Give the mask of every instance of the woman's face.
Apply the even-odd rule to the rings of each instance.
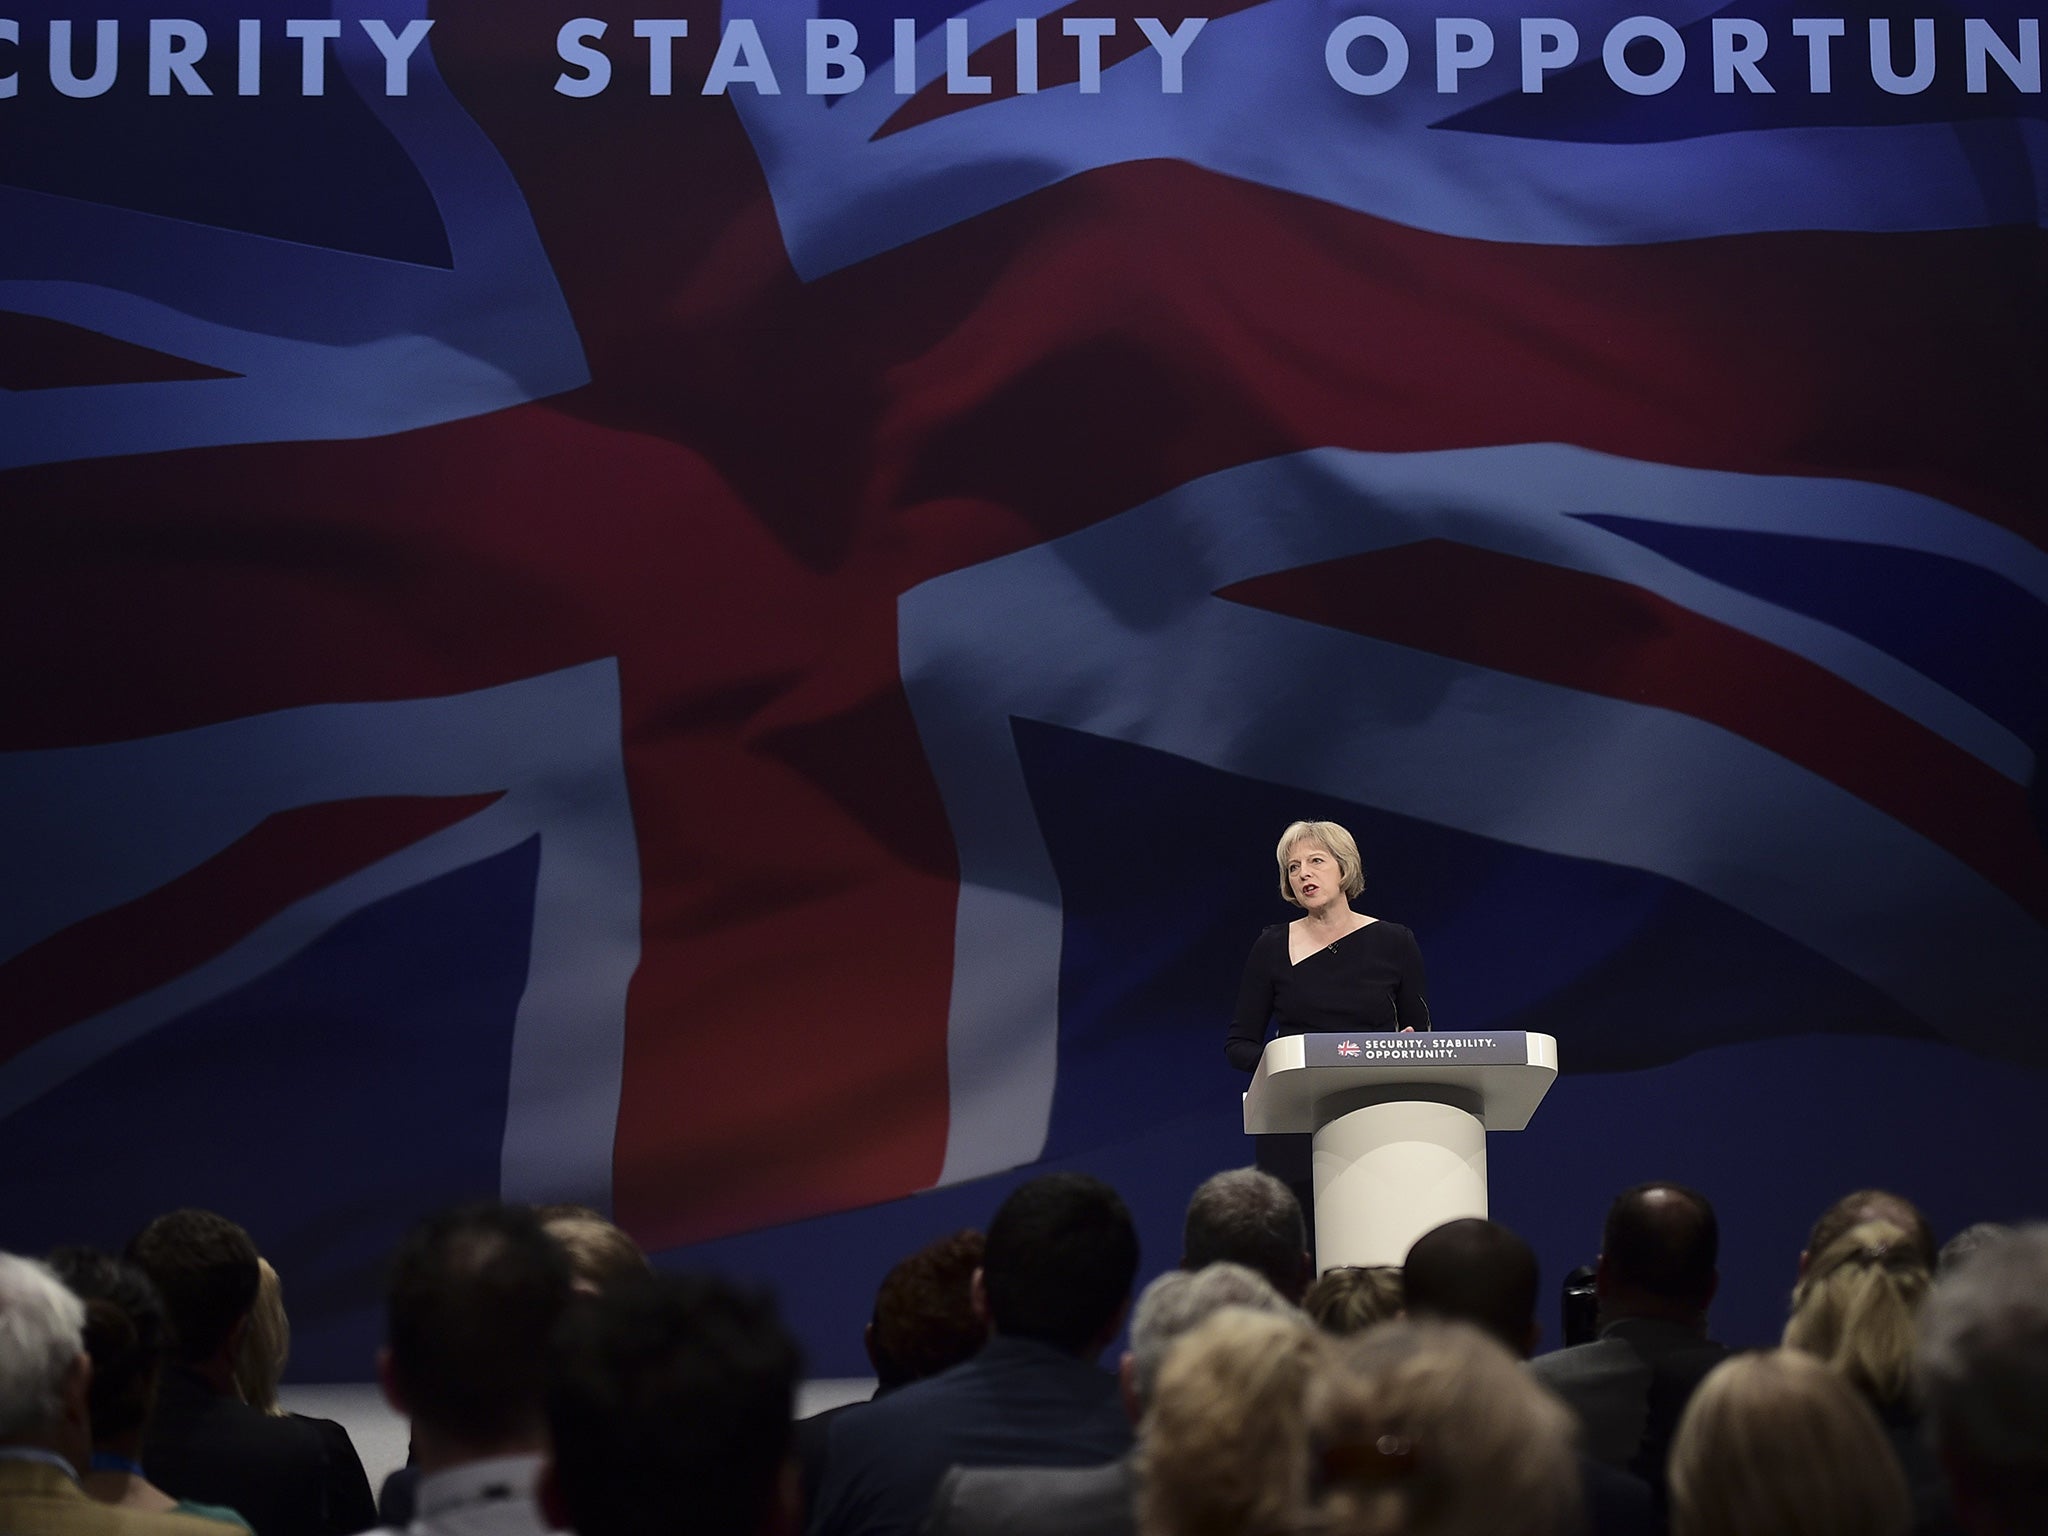
[[[1290,886],[1298,903],[1311,913],[1320,911],[1342,896],[1342,875],[1337,858],[1320,844],[1304,837],[1295,843],[1289,851],[1286,867]]]

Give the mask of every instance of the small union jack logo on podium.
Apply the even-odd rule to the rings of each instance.
[[[1361,1048],[1355,1040],[1345,1039],[1338,1044],[1336,1048],[1337,1054],[1344,1057],[1358,1057],[1361,1053]]]

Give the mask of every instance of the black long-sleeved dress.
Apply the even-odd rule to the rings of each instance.
[[[1413,932],[1399,923],[1377,920],[1294,964],[1289,960],[1287,923],[1267,927],[1253,943],[1225,1049],[1232,1064],[1247,1072],[1256,1068],[1269,1032],[1280,1034],[1430,1029],[1423,963]]]

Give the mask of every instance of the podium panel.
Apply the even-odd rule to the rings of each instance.
[[[1524,1129],[1557,1074],[1556,1040],[1544,1034],[1507,1033],[1312,1035],[1284,1036],[1268,1043],[1243,1104],[1246,1133],[1311,1132],[1318,1269],[1401,1264],[1414,1239],[1446,1221],[1487,1215],[1487,1131]]]
[[[1316,1248],[1319,1269],[1401,1264],[1415,1238],[1451,1219],[1487,1215],[1486,1129],[1475,1115],[1457,1106],[1404,1099],[1354,1110],[1327,1123],[1314,1134],[1313,1154]]]

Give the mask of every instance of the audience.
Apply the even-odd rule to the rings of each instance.
[[[1467,1218],[1446,1223],[1419,1238],[1407,1254],[1404,1269],[1410,1317],[1471,1324],[1524,1360],[1532,1353],[1541,1331],[1536,1315],[1540,1278],[1538,1260],[1527,1243],[1504,1225],[1483,1219]],[[1581,1491],[1585,1528],[1594,1536],[1647,1536],[1658,1528],[1651,1491],[1643,1479],[1573,1451]]]
[[[1922,1243],[1890,1220],[1871,1220],[1845,1230],[1817,1252],[1809,1251],[1804,1272],[1793,1294],[1793,1311],[1783,1335],[1783,1344],[1821,1359],[1858,1391],[1879,1417],[1913,1496],[1917,1529],[1928,1534],[1954,1529],[1945,1481],[1924,1435],[1913,1381],[1913,1360],[1917,1339],[1917,1315],[1934,1284]]]
[[[878,1289],[873,1315],[862,1336],[865,1352],[876,1373],[879,1391],[884,1393],[943,1372],[977,1354],[987,1339],[987,1326],[973,1304],[973,1280],[986,1254],[986,1240],[979,1230],[964,1229],[929,1245],[893,1268]]]
[[[1727,1355],[1727,1347],[1707,1337],[1707,1312],[1718,1284],[1718,1225],[1713,1208],[1702,1194],[1677,1184],[1651,1182],[1619,1194],[1607,1214],[1594,1281],[1601,1319],[1597,1339],[1535,1358],[1529,1369],[1578,1414],[1584,1433],[1584,1449],[1597,1460],[1643,1478],[1660,1499],[1670,1443],[1686,1401],[1707,1373]]]
[[[321,1437],[329,1466],[339,1468],[360,1467],[360,1460],[344,1426],[335,1421],[290,1413],[280,1402],[279,1388],[290,1353],[291,1329],[284,1305],[280,1276],[267,1259],[260,1259],[257,1297],[235,1361],[235,1385],[246,1403],[272,1418],[294,1418]]]
[[[2048,1530],[2048,1224],[2025,1225],[1978,1250],[1939,1280],[1922,1314],[1917,1361],[1931,1437],[1948,1479],[1958,1523],[1973,1536],[2016,1536]]]
[[[1520,1359],[1533,1354],[1541,1332],[1536,1316],[1540,1272],[1536,1256],[1527,1243],[1505,1226],[1482,1218],[1464,1218],[1441,1225],[1419,1238],[1410,1249],[1402,1270],[1408,1314],[1470,1323],[1496,1339]]]
[[[568,1254],[575,1289],[582,1294],[595,1296],[622,1279],[644,1277],[652,1272],[647,1256],[630,1235],[595,1210],[581,1205],[555,1204],[533,1208],[548,1235]]]
[[[979,1230],[964,1229],[932,1242],[896,1264],[883,1279],[863,1335],[864,1349],[878,1380],[872,1400],[958,1365],[978,1352],[987,1339],[987,1325],[973,1307],[972,1280],[984,1257],[985,1241]],[[815,1506],[822,1486],[832,1428],[840,1416],[863,1405],[851,1402],[799,1421],[795,1437],[806,1510]]]
[[[214,1519],[93,1500],[80,1486],[80,1473],[92,1459],[91,1362],[83,1344],[87,1307],[44,1264],[0,1252],[0,1531],[10,1536],[219,1536],[225,1527]]]
[[[1262,1274],[1286,1299],[1299,1304],[1314,1277],[1303,1207],[1289,1186],[1271,1174],[1249,1167],[1218,1172],[1195,1190],[1185,1214],[1181,1268],[1194,1271],[1216,1262],[1234,1262]]]
[[[262,1536],[350,1536],[375,1524],[375,1508],[362,1466],[340,1425],[290,1416],[272,1417],[242,1401],[234,1374],[260,1287],[260,1258],[247,1232],[225,1217],[206,1211],[182,1210],[157,1218],[130,1243],[128,1258],[147,1273],[162,1297],[176,1338],[173,1356],[161,1379],[156,1411],[142,1460],[148,1479],[173,1497],[233,1508]]]
[[[1399,1268],[1339,1269],[1312,1282],[1301,1207],[1284,1184],[1251,1168],[1206,1179],[1186,1207],[1180,1266],[1145,1288],[1118,1371],[1100,1367],[1126,1316],[1139,1258],[1135,1225],[1117,1192],[1087,1174],[1046,1174],[1012,1190],[983,1234],[959,1231],[912,1254],[883,1277],[863,1339],[878,1382],[872,1400],[792,1424],[798,1358],[768,1299],[710,1278],[657,1277],[632,1239],[587,1207],[464,1206],[423,1221],[393,1259],[379,1372],[388,1402],[412,1421],[413,1465],[393,1478],[418,1504],[372,1533],[368,1489],[347,1434],[278,1404],[291,1335],[278,1278],[240,1226],[210,1211],[178,1210],[149,1223],[120,1261],[87,1248],[58,1249],[49,1267],[0,1253],[0,1532],[8,1536],[398,1536],[650,1535],[679,1529],[737,1536],[1577,1536],[1733,1536],[2001,1536],[2048,1531],[2048,1226],[1971,1228],[1938,1255],[1927,1219],[1899,1194],[1864,1188],[1836,1202],[1812,1225],[1779,1349],[1733,1358],[1706,1330],[1720,1275],[1717,1214],[1699,1192],[1667,1182],[1626,1189],[1609,1207],[1591,1280],[1596,1336],[1535,1359],[1540,1271],[1531,1247],[1499,1222],[1461,1218],[1422,1235]]]
[[[84,1343],[93,1367],[89,1396],[92,1447],[89,1470],[82,1471],[81,1485],[88,1496],[106,1503],[158,1512],[174,1511],[218,1520],[247,1531],[248,1525],[233,1509],[175,1499],[146,1479],[139,1461],[164,1362],[170,1350],[170,1327],[160,1299],[147,1276],[136,1267],[89,1248],[69,1247],[54,1251],[48,1260],[51,1270],[85,1306]]]
[[[1098,1467],[952,1468],[940,1482],[927,1523],[928,1536],[1134,1536],[1137,1452]],[[1119,1381],[1124,1410],[1143,1444],[1147,1411],[1164,1361],[1173,1343],[1224,1307],[1291,1315],[1295,1309],[1265,1278],[1240,1265],[1220,1261],[1196,1271],[1171,1270],[1148,1285],[1133,1309],[1129,1345],[1120,1362]]]
[[[1736,1356],[1715,1368],[1695,1392],[1681,1420],[1670,1462],[1671,1536],[1905,1536],[1913,1520],[1909,1494],[1873,1411],[1840,1376],[1804,1352],[1782,1349]]]
[[[1909,1405],[1917,1313],[1934,1283],[1922,1248],[1906,1231],[1887,1220],[1872,1220],[1847,1229],[1810,1258],[1793,1293],[1792,1312],[1782,1343],[1815,1356],[1834,1367],[1879,1410]]]
[[[2002,1223],[1980,1222],[1965,1228],[1954,1235],[1940,1249],[1936,1270],[1938,1275],[1945,1276],[1976,1252],[2011,1235],[2013,1228]]]
[[[1306,1387],[1320,1352],[1336,1345],[1300,1315],[1226,1306],[1176,1343],[1160,1367],[1145,1422],[1138,1471],[1138,1527],[1144,1536],[1231,1536],[1284,1530],[1299,1505],[1307,1479],[1308,1444],[1303,1421]]]
[[[842,1416],[831,1432],[825,1477],[809,1529],[818,1536],[910,1536],[921,1523],[948,1466],[1102,1465],[1126,1453],[1132,1440],[1114,1378],[1095,1363],[1122,1327],[1138,1262],[1137,1233],[1124,1203],[1109,1186],[1084,1174],[1060,1173],[1029,1180],[1004,1200],[987,1230],[984,1264],[971,1281],[975,1308],[991,1328],[989,1342],[970,1360]]]
[[[648,1276],[627,1279],[569,1309],[555,1339],[545,1383],[546,1421],[553,1449],[540,1485],[541,1504],[553,1525],[586,1536],[793,1536],[800,1528],[796,1468],[789,1449],[799,1358],[767,1298],[704,1276]]]
[[[1139,1433],[1156,1394],[1160,1374],[1175,1344],[1225,1307],[1295,1317],[1299,1310],[1263,1276],[1243,1266],[1220,1261],[1196,1271],[1168,1271],[1147,1286],[1133,1312],[1129,1346],[1120,1361],[1119,1378],[1126,1414]]]
[[[1930,1224],[1918,1207],[1905,1197],[1880,1189],[1861,1189],[1840,1198],[1816,1219],[1799,1260],[1799,1273],[1803,1276],[1814,1258],[1852,1228],[1871,1221],[1886,1221],[1903,1230],[1921,1257],[1923,1264],[1931,1270],[1937,1259],[1937,1248]]]
[[[628,1234],[586,1205],[558,1204],[531,1207],[531,1214],[563,1252],[570,1269],[572,1291],[582,1295],[595,1295],[624,1277],[645,1277],[653,1272],[644,1253]],[[402,1528],[411,1525],[415,1514],[419,1469],[415,1460],[388,1475],[378,1493],[378,1524],[383,1527]]]
[[[259,1259],[259,1282],[257,1295],[235,1364],[235,1383],[244,1401],[272,1417],[283,1417],[286,1411],[279,1401],[278,1391],[290,1351],[290,1325],[283,1303],[281,1282],[276,1271],[267,1259]]]
[[[1301,1303],[1306,1316],[1334,1336],[1349,1336],[1400,1314],[1404,1305],[1403,1277],[1399,1266],[1343,1266],[1324,1272],[1309,1288]]]
[[[546,1530],[534,1497],[546,1439],[542,1394],[548,1340],[573,1295],[569,1257],[529,1210],[498,1205],[463,1207],[429,1219],[408,1236],[394,1261],[387,1294],[387,1343],[378,1360],[379,1377],[389,1405],[411,1422],[416,1514],[407,1527],[417,1536],[538,1536]]]
[[[1571,1414],[1529,1376],[1500,1345],[1467,1325],[1408,1317],[1395,1320],[1334,1344],[1310,1385],[1307,1407],[1307,1482],[1301,1514],[1282,1528],[1338,1536],[1565,1536],[1580,1526],[1579,1485],[1572,1454],[1574,1430]]]

